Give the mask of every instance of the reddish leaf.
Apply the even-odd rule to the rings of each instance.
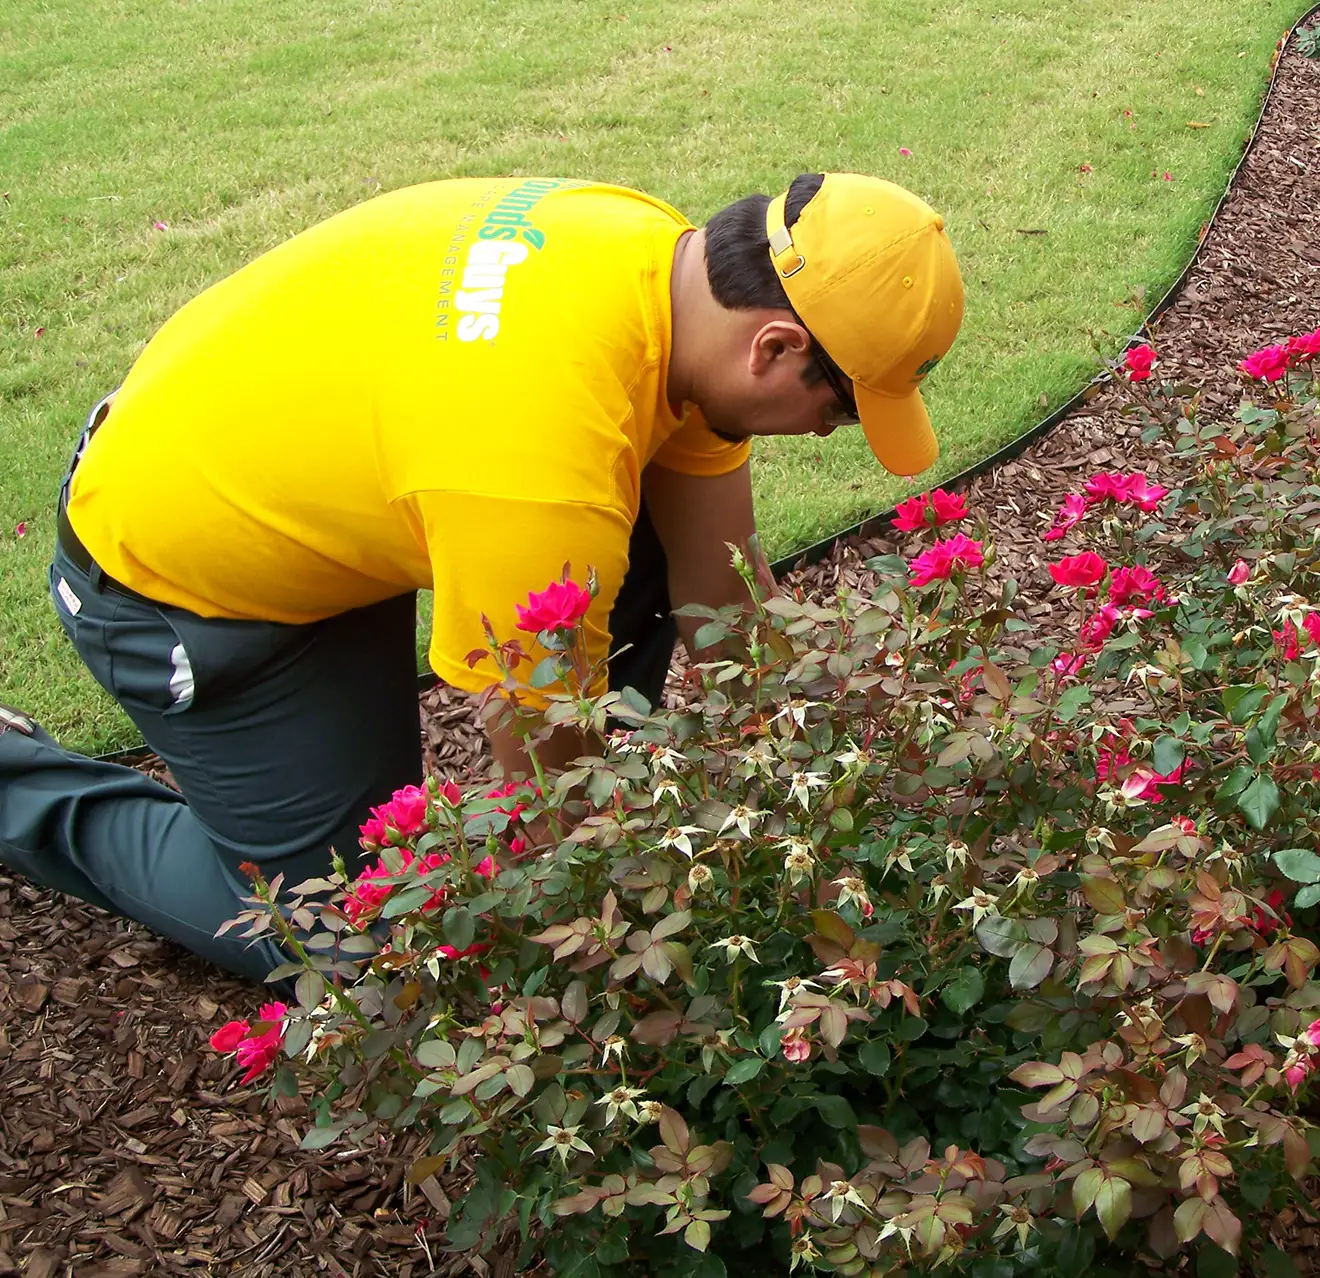
[[[686,1153],[690,1145],[690,1133],[685,1120],[677,1111],[667,1106],[662,1109],[659,1121],[659,1132],[665,1147],[680,1157]]]

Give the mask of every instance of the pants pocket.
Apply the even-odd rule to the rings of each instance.
[[[104,627],[103,642],[109,658],[110,692],[128,710],[145,709],[158,714],[175,714],[185,712],[195,699],[195,682],[191,658],[175,629],[161,611],[142,607],[140,612],[129,600]]]

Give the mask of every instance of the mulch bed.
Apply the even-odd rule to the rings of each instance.
[[[133,924],[0,873],[0,1269],[40,1278],[210,1272],[259,1276],[318,1274],[411,1278],[465,1271],[465,1262],[440,1255],[449,1200],[433,1180],[416,1190],[403,1181],[409,1151],[401,1147],[305,1154],[294,1148],[305,1119],[301,1099],[267,1112],[258,1089],[236,1087],[237,1069],[208,1050],[207,1037],[223,1020],[252,1013],[259,991],[217,972]],[[1153,337],[1168,368],[1204,386],[1203,413],[1227,420],[1239,401],[1235,361],[1259,346],[1320,325],[1320,141],[1312,111],[1320,91],[1320,63],[1286,52],[1257,142],[1176,303],[1163,317]],[[1167,462],[1118,416],[1122,396],[1105,388],[1032,449],[969,485],[970,507],[989,520],[1001,566],[1025,583],[1046,585],[1040,534],[1064,495],[1095,469],[1143,469],[1156,481]],[[485,774],[487,762],[469,698],[441,686],[422,696],[423,746],[429,766],[460,779]],[[863,559],[896,547],[880,536],[846,545],[789,580],[819,595],[864,579]],[[1292,1252],[1303,1275],[1320,1275],[1320,1231],[1311,1215],[1288,1212],[1276,1222],[1275,1238]]]

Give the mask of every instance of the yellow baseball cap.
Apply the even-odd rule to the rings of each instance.
[[[793,310],[826,353],[852,381],[863,431],[877,459],[892,473],[911,477],[933,465],[940,451],[918,386],[952,346],[963,317],[964,295],[959,268],[940,215],[912,193],[888,181],[862,175],[828,173],[790,230],[785,224],[785,193],[770,202],[766,224],[771,257]]]

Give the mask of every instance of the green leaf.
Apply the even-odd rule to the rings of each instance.
[[[1263,830],[1280,807],[1280,795],[1277,785],[1271,777],[1263,774],[1256,777],[1238,799],[1237,805],[1251,826],[1257,830]]]
[[[1306,884],[1320,884],[1320,855],[1307,849],[1299,848],[1290,848],[1274,852],[1272,859],[1275,864],[1286,877],[1295,882]],[[1302,905],[1299,894],[1297,904]]]
[[[985,982],[980,970],[970,965],[960,969],[953,979],[940,990],[941,1000],[948,1009],[961,1015],[979,1003],[985,992]]]
[[[1269,688],[1264,685],[1235,685],[1225,689],[1222,695],[1223,702],[1231,720],[1236,725],[1241,726],[1245,724],[1254,712],[1269,694]]]
[[[296,983],[296,1000],[299,1006],[305,1009],[311,1009],[317,1007],[321,1002],[325,994],[326,985],[324,979],[319,972],[311,971],[304,971],[299,977]]]
[[[634,710],[643,717],[649,716],[653,709],[649,700],[637,689],[629,685],[621,690],[621,701],[627,706]]]
[[[1019,921],[996,915],[989,915],[976,927],[976,935],[983,948],[989,953],[998,957],[1009,958],[1014,956],[1022,943],[1027,939],[1026,929]]]
[[[405,889],[392,895],[382,908],[381,915],[386,918],[394,918],[425,905],[434,894],[434,889],[428,886],[417,885]]]
[[[857,1119],[849,1102],[843,1096],[832,1094],[821,1094],[812,1098],[811,1102],[827,1123],[836,1128],[855,1130],[857,1126]]]
[[[455,1068],[457,1057],[455,1049],[448,1041],[441,1039],[426,1040],[416,1048],[415,1055],[418,1063],[425,1068],[432,1069]]]
[[[313,1127],[305,1134],[300,1143],[300,1148],[306,1150],[317,1150],[325,1148],[338,1139],[345,1129],[342,1125],[336,1124],[331,1126],[321,1127]]]
[[[1258,726],[1254,725],[1247,730],[1245,741],[1248,753],[1253,762],[1259,766],[1265,764],[1272,755],[1274,750],[1273,742],[1266,740]]]
[[[1238,765],[1231,771],[1229,775],[1220,786],[1215,795],[1215,803],[1225,801],[1239,794],[1243,791],[1254,776],[1254,770],[1245,765]]]
[[[872,1039],[863,1044],[858,1055],[860,1063],[871,1074],[877,1077],[884,1077],[891,1067],[892,1057],[888,1044],[884,1040]]]
[[[542,659],[534,668],[528,678],[528,682],[531,687],[540,689],[549,687],[561,681],[560,663],[562,659],[559,655],[553,654]]]
[[[1301,1278],[1300,1270],[1289,1255],[1276,1247],[1268,1246],[1263,1249],[1258,1257],[1257,1267],[1264,1278]]]
[[[1049,947],[1032,942],[1025,942],[1016,951],[1010,964],[1009,977],[1011,985],[1016,989],[1032,989],[1041,983],[1049,974],[1053,966],[1055,957]]]
[[[1130,1217],[1132,1208],[1131,1184],[1121,1177],[1108,1177],[1097,1191],[1094,1207],[1108,1240],[1112,1243]]]
[[[1182,652],[1197,671],[1205,669],[1209,662],[1209,654],[1204,642],[1194,637],[1189,637],[1181,641]]]
[[[1281,693],[1274,698],[1259,719],[1258,724],[1262,736],[1270,745],[1274,743],[1282,713],[1290,699],[1290,694]]]
[[[1153,750],[1153,764],[1155,771],[1161,775],[1168,775],[1176,771],[1185,759],[1185,744],[1171,735],[1161,735],[1155,742]]]
[[[1298,908],[1307,908],[1320,902],[1320,885],[1313,885],[1302,888],[1296,895],[1293,902],[1294,906]]]
[[[473,915],[465,908],[456,906],[446,910],[442,925],[445,941],[459,951],[465,950],[474,942],[476,925]]]
[[[758,1046],[763,1055],[768,1058],[774,1056],[779,1050],[783,1033],[783,1027],[777,1024],[772,1023],[761,1032],[758,1038]]]
[[[729,633],[729,628],[727,624],[721,621],[710,621],[698,628],[694,637],[694,642],[697,648],[701,649],[715,645],[724,639]]]
[[[1067,722],[1072,720],[1083,706],[1092,700],[1092,694],[1089,688],[1082,686],[1076,686],[1064,692],[1059,698],[1056,704],[1056,716],[1061,720]]]
[[[765,1062],[761,1057],[749,1056],[736,1061],[725,1074],[724,1081],[729,1086],[738,1086],[758,1076],[763,1070]]]
[[[911,1042],[921,1038],[927,1031],[929,1027],[927,1021],[920,1017],[905,1016],[893,1030],[893,1036],[900,1041]]]
[[[1236,1257],[1214,1244],[1207,1242],[1198,1250],[1196,1266],[1197,1278],[1236,1278],[1239,1273],[1239,1263]]]

